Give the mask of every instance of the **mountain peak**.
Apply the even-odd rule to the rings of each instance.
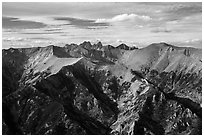
[[[101,42],[99,41],[95,44],[92,45],[95,47],[101,49],[103,46]]]
[[[166,42],[162,42],[158,43],[153,43],[146,47],[155,47],[153,48],[158,47],[166,47],[179,48],[179,47],[174,46],[170,44],[164,43]]]
[[[80,46],[86,49],[91,49],[92,45],[90,41],[85,41],[78,46]]]
[[[123,43],[116,47],[116,48],[120,49],[129,50],[130,48],[130,47]]]

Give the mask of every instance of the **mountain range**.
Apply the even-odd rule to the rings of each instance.
[[[95,134],[104,135],[109,134],[116,135],[146,135],[179,134],[183,135],[194,134],[202,134],[202,50],[190,47],[179,47],[165,43],[155,43],[143,48],[130,47],[125,44],[121,44],[116,47],[109,45],[104,45],[100,42],[94,44],[86,41],[78,45],[76,44],[67,44],[63,47],[59,47],[52,45],[45,47],[19,48],[2,49],[2,111],[3,117],[2,122],[3,134],[69,134],[73,135]]]

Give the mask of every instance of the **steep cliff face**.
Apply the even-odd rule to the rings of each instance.
[[[3,91],[3,134],[100,134],[98,135],[107,134],[201,134],[202,102],[202,64],[201,57],[202,53],[197,49],[189,48],[181,48],[163,43],[153,44],[143,49],[131,48],[124,44],[119,45],[118,47],[109,46],[103,46],[100,42],[92,45],[90,42],[85,42],[79,45],[72,44],[61,47],[52,46],[22,49],[15,49],[3,50],[3,69]]]

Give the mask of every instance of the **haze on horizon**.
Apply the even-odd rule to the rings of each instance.
[[[128,2],[117,3],[109,2],[88,2],[84,3],[76,2],[61,2],[57,3],[37,2],[34,3],[30,2],[21,2],[17,3],[13,2],[2,2],[2,42],[3,48],[17,47],[45,46],[52,44],[59,46],[69,43],[81,43],[86,40],[93,42],[100,40],[104,44],[111,44],[115,46],[121,43],[124,43],[130,46],[144,47],[151,43],[164,42],[178,46],[189,46],[197,48],[202,48],[202,2],[184,3],[166,2],[162,3],[136,2],[132,3]]]

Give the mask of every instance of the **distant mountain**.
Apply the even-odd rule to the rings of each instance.
[[[12,48],[2,51],[2,86],[3,120],[2,124],[3,128],[3,134],[100,134],[183,134],[202,134],[201,129],[202,109],[201,105],[202,101],[202,51],[198,49],[187,47],[178,47],[164,43],[155,43],[140,49],[122,44],[116,47],[110,45],[104,46],[99,42],[95,44],[86,41],[78,45],[76,44],[67,44],[63,47],[59,47],[52,45],[45,47],[24,48],[14,49]]]
[[[177,47],[163,43],[158,43],[160,44],[152,44],[142,49],[130,51],[131,52],[126,52],[123,57],[122,56],[121,62],[128,66],[132,69],[140,69],[140,67],[147,67],[151,69],[155,69],[159,71],[160,72],[165,71],[169,72],[171,71],[175,71],[178,69],[182,69],[187,68],[189,72],[190,71],[195,72],[199,71],[201,68],[202,52],[201,50],[187,47]]]

